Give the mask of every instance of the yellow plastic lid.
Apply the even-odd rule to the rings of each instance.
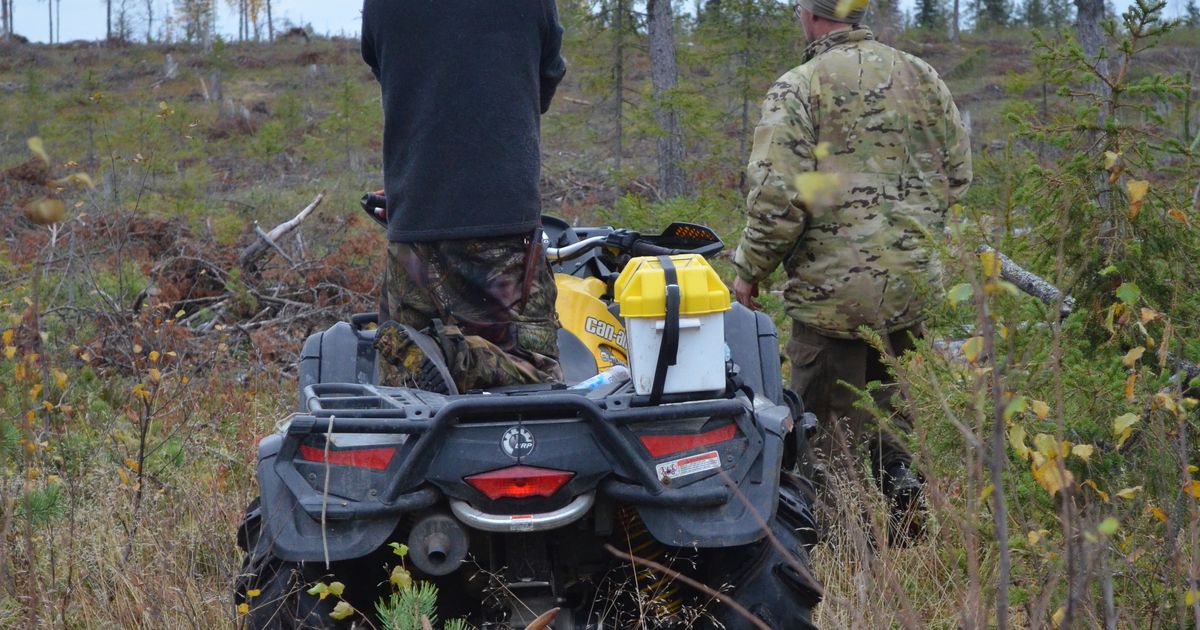
[[[666,288],[665,275],[659,259],[655,257],[643,257],[630,260],[614,286],[615,299],[620,306],[620,316],[635,318],[663,318],[666,314]],[[730,292],[716,272],[702,256],[697,254],[670,256],[675,266],[681,295],[681,315],[702,315],[728,311],[731,307]]]

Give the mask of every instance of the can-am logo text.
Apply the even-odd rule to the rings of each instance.
[[[501,447],[508,456],[518,459],[530,455],[534,450],[536,443],[531,432],[523,427],[512,427],[505,432],[501,440]]]
[[[626,336],[626,331],[617,329],[613,324],[603,322],[593,317],[589,317],[585,320],[584,327],[585,332],[591,333],[617,345],[623,349],[627,349]]]

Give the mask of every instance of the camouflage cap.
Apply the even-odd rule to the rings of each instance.
[[[870,0],[797,0],[794,6],[797,12],[801,9],[807,10],[816,16],[831,21],[849,24],[860,24],[865,16]]]

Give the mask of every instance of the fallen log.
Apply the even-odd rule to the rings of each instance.
[[[255,222],[255,232],[258,237],[253,243],[243,250],[239,257],[239,265],[246,273],[255,274],[258,270],[258,265],[261,259],[272,251],[282,252],[277,244],[278,241],[293,231],[318,208],[326,194],[322,192],[305,208],[293,218],[280,224],[265,234]]]

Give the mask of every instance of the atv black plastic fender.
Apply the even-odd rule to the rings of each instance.
[[[725,337],[733,363],[739,367],[741,380],[758,395],[764,396],[774,404],[784,404],[778,333],[773,321],[766,313],[752,311],[740,304],[734,304],[732,309],[725,314]]]

